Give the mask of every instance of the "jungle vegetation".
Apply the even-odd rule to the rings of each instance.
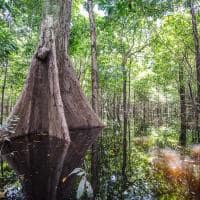
[[[62,164],[56,165],[57,173],[62,165],[71,165],[71,168],[64,168],[55,175],[63,177],[57,183],[55,178],[52,182],[58,184],[59,191],[46,195],[45,199],[128,199],[141,200],[152,199],[183,200],[200,198],[200,2],[196,0],[19,0],[0,0],[0,128],[11,135],[3,137],[5,141],[10,142],[13,138],[40,132],[64,141],[63,148],[55,152],[55,159],[69,152]],[[21,177],[2,155],[1,160],[0,189],[0,199],[5,197],[9,192],[10,188],[21,188]],[[85,129],[98,128],[103,128],[102,132],[85,132]],[[52,145],[58,145],[58,140],[52,141]],[[1,143],[0,156],[4,152]],[[77,149],[85,154],[74,153]],[[13,141],[13,148],[19,144]],[[39,140],[32,137],[29,141]],[[50,163],[55,167],[53,158]],[[51,142],[47,142],[50,149]],[[92,135],[96,135],[95,140]]]

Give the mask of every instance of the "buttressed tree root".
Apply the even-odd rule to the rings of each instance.
[[[71,0],[62,0],[58,1],[46,1],[45,3],[46,9],[42,23],[40,40],[38,48],[32,59],[29,74],[23,91],[8,120],[8,130],[12,130],[8,137],[16,137],[26,135],[43,133],[63,139],[70,142],[69,130],[102,127],[102,124],[97,116],[93,111],[86,99],[81,89],[69,59],[66,51],[69,34],[69,30],[71,7]],[[54,11],[50,10],[52,2],[54,2],[54,8],[57,7]],[[55,10],[60,10],[56,12]]]

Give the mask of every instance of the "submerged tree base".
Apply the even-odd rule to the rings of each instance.
[[[72,142],[68,148],[68,144],[65,140],[54,137],[49,137],[47,134],[31,135],[24,137],[20,137],[14,138],[9,141],[5,142],[2,152],[4,158],[14,170],[18,176],[21,183],[22,183],[23,193],[26,200],[54,200],[58,199],[63,200],[70,197],[71,188],[74,177],[73,176],[67,177],[74,168],[76,168],[80,166],[87,150],[95,140],[101,129],[90,129],[84,130],[70,131],[70,134]],[[78,138],[86,138],[85,140],[81,140]]]

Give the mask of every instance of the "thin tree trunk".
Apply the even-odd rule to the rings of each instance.
[[[114,123],[116,120],[116,92],[114,92],[113,97],[113,101],[112,110],[112,114],[113,116],[112,119]]]
[[[4,104],[5,90],[6,86],[7,74],[8,71],[7,60],[5,64],[4,78],[2,88],[1,103],[1,112],[0,121],[0,125],[4,124],[3,123],[4,113]],[[2,157],[0,157],[1,169],[1,173],[2,177],[4,176],[3,161]]]
[[[131,108],[131,67],[129,67],[128,76],[128,145],[129,149],[128,150],[129,154],[128,152],[129,156],[129,168],[131,172],[131,122],[129,117]]]
[[[88,7],[90,23],[90,27],[91,45],[91,53],[92,61],[91,59],[92,69],[92,107],[96,114],[97,112],[98,114],[98,80],[97,63],[97,53],[96,36],[96,29],[94,16],[93,9],[93,0],[88,0]]]
[[[90,25],[91,48],[91,68],[92,74],[91,72],[92,86],[92,107],[95,113],[98,115],[98,81],[97,62],[97,54],[96,35],[96,30],[95,19],[93,9],[93,0],[89,0],[87,1],[88,5],[88,9]],[[91,165],[91,183],[93,188],[94,194],[94,200],[97,193],[98,193],[99,183],[99,174],[98,170],[99,166],[98,167],[99,157],[99,148],[98,141],[96,141],[92,146]]]
[[[181,125],[179,141],[182,146],[185,146],[186,144],[187,137],[186,136],[186,104],[185,99],[186,93],[185,93],[184,76],[183,67],[181,64],[179,67],[179,88],[180,104],[180,115]]]
[[[160,96],[160,91],[158,87],[157,89],[157,94],[158,92],[157,99],[157,118],[158,122],[157,120],[157,126],[160,127],[161,125],[161,116],[160,115],[161,113],[160,108],[161,110]]]
[[[144,134],[145,134],[146,124],[146,103],[144,99],[142,106],[143,107],[142,111],[143,110],[142,112],[143,114],[142,123],[142,129]]]
[[[193,93],[191,83],[191,81],[188,82],[189,94],[189,98],[191,102],[191,107],[192,107],[191,111],[191,115],[193,116],[196,116],[196,107]],[[192,141],[195,142],[197,141],[196,136],[197,136],[195,132],[195,130],[192,134]],[[194,127],[188,123],[188,128],[194,130]],[[193,117],[192,120],[189,114],[189,116],[189,122],[193,122]],[[196,117],[195,117],[195,121],[196,121]]]
[[[127,158],[127,127],[128,123],[127,108],[127,76],[126,63],[126,59],[124,59],[122,63],[123,77],[123,109],[123,144],[122,153],[123,157],[122,164],[122,180],[123,178],[122,186],[122,190],[124,190],[126,185],[126,181],[127,177],[126,176]]]
[[[1,102],[1,109],[0,124],[2,125],[3,124],[4,112],[4,101],[5,95],[6,83],[7,79],[8,65],[6,60],[4,72],[4,77],[2,87]]]
[[[199,143],[200,141],[200,137],[199,124],[199,120],[200,102],[200,47],[198,31],[196,19],[196,16],[194,7],[193,0],[189,0],[190,12],[192,19],[193,39],[194,38],[196,62],[196,67],[197,85],[197,93],[196,102],[195,123],[195,127],[198,140]]]

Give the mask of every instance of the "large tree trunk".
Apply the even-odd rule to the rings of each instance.
[[[200,47],[198,31],[196,19],[196,16],[194,7],[193,0],[189,0],[190,12],[192,19],[193,39],[194,38],[196,62],[196,67],[197,85],[197,92],[196,103],[195,122],[197,138],[198,142],[200,142],[200,136],[199,125],[199,121],[200,103]]]
[[[50,0],[46,1],[44,17],[41,28],[41,34],[39,46],[33,58],[25,87],[10,117],[10,128],[12,128],[12,132],[11,137],[15,137],[23,135],[42,133],[47,133],[51,136],[55,136],[70,141],[69,130],[80,128],[80,129],[96,127],[100,127],[102,125],[97,116],[92,110],[82,92],[78,81],[73,70],[69,59],[66,52],[69,34],[70,17],[71,9],[71,0],[65,0],[53,1]],[[12,123],[13,118],[17,119],[17,123]]]
[[[89,17],[90,24],[90,28],[91,46],[91,68],[92,74],[91,72],[92,86],[92,107],[95,113],[98,114],[98,109],[99,111],[98,104],[98,81],[97,62],[97,54],[96,35],[96,30],[94,14],[93,9],[93,0],[89,0],[87,1]],[[97,141],[92,145],[91,164],[91,182],[94,193],[94,200],[98,190],[98,186],[99,178],[98,174],[99,148],[98,141]]]
[[[59,166],[59,173],[55,174],[56,185],[60,188],[58,194],[57,199],[66,199],[66,192],[71,185],[62,185],[62,177],[68,175],[73,169],[81,164],[84,154],[94,141],[100,131],[84,130],[83,129],[97,128],[103,126],[98,117],[92,109],[86,99],[81,89],[67,54],[67,50],[70,26],[71,10],[71,0],[44,0],[44,15],[41,27],[41,34],[38,48],[32,59],[31,65],[26,83],[23,91],[9,118],[8,124],[8,128],[2,132],[6,133],[11,140],[11,143],[15,144],[15,140],[22,139],[28,137],[44,135],[51,138],[61,139],[64,143],[64,148],[60,159],[55,153],[55,162],[60,162]],[[34,164],[36,158],[35,156],[40,153],[36,151],[23,156],[19,160],[15,160],[11,166],[16,166],[23,159],[29,159],[28,165]],[[34,186],[37,188],[37,181],[39,185],[40,180],[39,175],[35,174],[30,178],[34,180]],[[41,199],[37,198],[37,189],[31,192],[34,199]],[[56,199],[56,191],[51,198],[47,196],[43,199]],[[42,183],[45,185],[48,181],[41,173],[41,178],[45,179]],[[24,188],[29,196],[29,189]],[[36,165],[36,169],[40,170],[40,166]],[[24,161],[25,168],[30,169],[26,165]],[[47,175],[51,173],[48,168]],[[16,148],[21,147],[17,143]],[[52,173],[56,173],[56,167]],[[59,175],[59,184],[57,181]],[[65,166],[61,166],[63,162]],[[48,190],[47,187],[44,192]],[[41,146],[37,148],[43,148]]]

